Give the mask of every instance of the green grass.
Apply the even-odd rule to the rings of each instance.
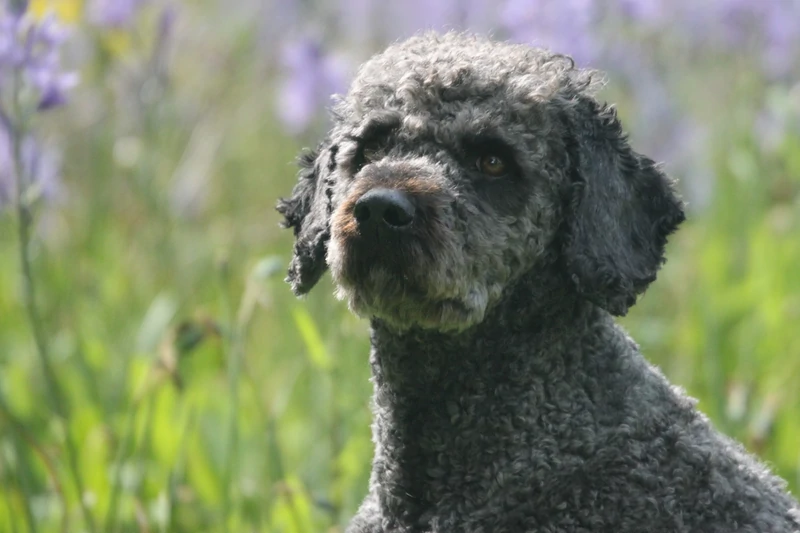
[[[130,95],[141,63],[97,59],[73,105],[51,117],[43,117],[38,127],[63,140],[67,199],[39,211],[36,239],[31,248],[39,308],[62,401],[52,404],[24,309],[14,212],[0,211],[0,532],[88,532],[80,501],[85,503],[99,532],[340,532],[366,492],[371,457],[367,326],[333,299],[328,278],[304,301],[296,300],[281,279],[291,250],[291,233],[279,230],[273,203],[295,182],[292,161],[300,145],[284,136],[275,122],[269,87],[271,69],[249,51],[247,34],[221,24],[217,39],[243,43],[225,56],[200,39],[192,51],[207,61],[175,63],[172,80],[154,100],[141,102]],[[717,426],[769,461],[796,492],[800,487],[800,333],[800,206],[800,139],[788,137],[779,152],[762,154],[744,131],[741,142],[729,144],[714,164],[719,186],[709,209],[693,216],[671,242],[663,274],[623,322],[649,358],[695,397]],[[170,204],[172,184],[180,178],[205,183],[206,203],[194,213],[181,213]],[[66,456],[67,435],[77,444],[75,469]],[[76,492],[76,471],[85,485],[84,495]]]

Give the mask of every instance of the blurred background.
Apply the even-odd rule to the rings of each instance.
[[[670,241],[667,264],[654,285],[623,321],[646,355],[693,396],[718,427],[764,458],[798,493],[800,479],[800,0],[405,0],[0,0],[0,532],[340,532],[366,492],[371,457],[367,326],[334,300],[328,278],[304,301],[296,300],[282,280],[291,250],[291,232],[279,230],[275,201],[290,191],[295,179],[294,156],[325,130],[331,93],[343,92],[359,63],[391,42],[426,28],[465,29],[552,48],[609,74],[603,97],[616,103],[636,149],[664,163],[689,203],[690,219]]]

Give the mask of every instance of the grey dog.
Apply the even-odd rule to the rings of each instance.
[[[298,185],[277,207],[297,237],[287,279],[297,295],[308,292],[328,268],[338,291],[353,312],[370,320],[375,452],[368,495],[348,528],[349,533],[748,532],[800,532],[800,511],[782,482],[738,444],[716,431],[691,400],[642,357],[636,344],[613,321],[612,315],[624,315],[651,282],[662,264],[667,237],[684,219],[683,205],[655,162],[631,150],[613,108],[596,101],[597,76],[559,54],[458,33],[425,34],[392,46],[363,65],[349,91],[333,108],[333,127],[317,150],[302,157]]]

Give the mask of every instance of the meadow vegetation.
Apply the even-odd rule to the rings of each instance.
[[[689,220],[672,239],[660,278],[623,321],[648,358],[695,397],[717,426],[768,461],[796,494],[800,491],[800,84],[800,2],[630,0],[381,2],[377,0],[335,1],[0,0],[0,532],[340,532],[365,493],[371,458],[367,325],[334,299],[328,278],[304,301],[297,301],[282,280],[291,250],[291,233],[279,229],[275,199],[288,194],[295,179],[294,159],[300,147],[313,145],[324,126],[329,94],[343,91],[357,64],[387,43],[424,28],[468,28],[573,54],[577,61],[609,72],[604,97],[616,102],[637,149],[665,162],[690,205]]]

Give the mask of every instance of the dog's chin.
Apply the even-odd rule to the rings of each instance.
[[[379,319],[392,328],[400,332],[416,327],[424,329],[451,332],[461,331],[482,321],[485,315],[487,306],[486,298],[481,296],[482,291],[475,291],[463,297],[450,297],[432,298],[421,291],[405,286],[398,282],[390,281],[377,285],[363,283],[356,285],[343,280],[336,280],[336,297],[346,302],[350,310],[358,316],[368,319]]]

